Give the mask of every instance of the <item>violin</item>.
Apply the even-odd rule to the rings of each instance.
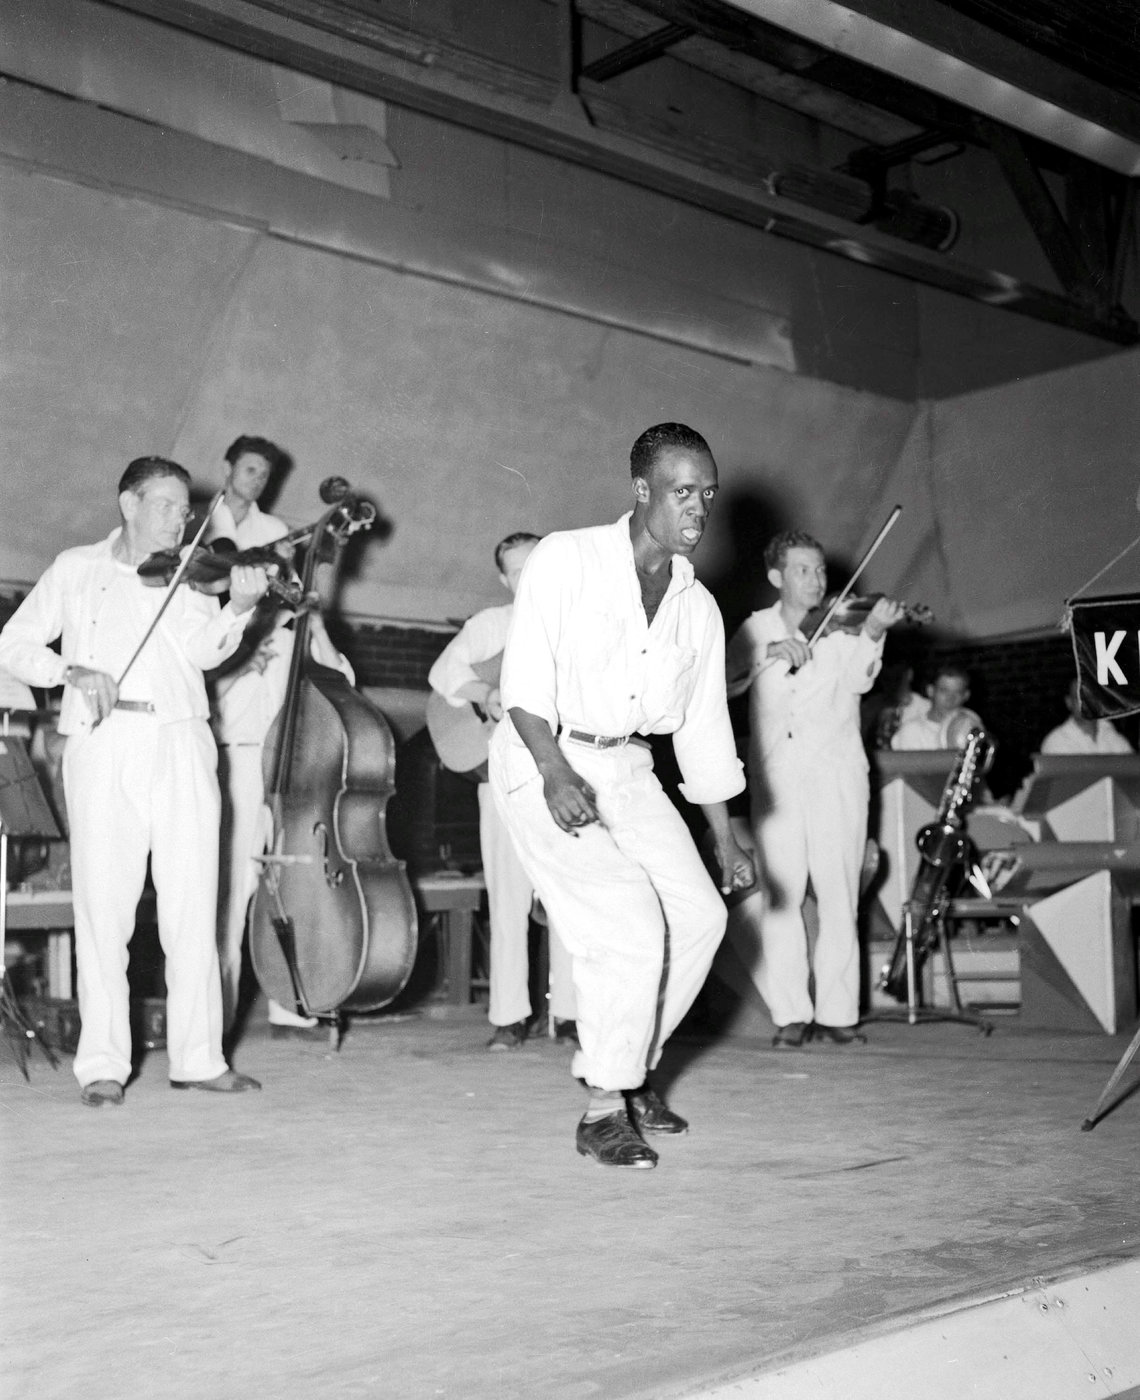
[[[864,596],[851,596],[838,600],[834,596],[825,600],[806,615],[801,624],[801,630],[814,641],[838,631],[853,635],[860,632],[870,613],[884,595],[877,593]],[[903,604],[903,620],[916,625],[925,625],[934,621],[933,611],[925,604],[909,605]]]
[[[273,544],[238,550],[231,539],[219,538],[206,545],[193,547],[181,580],[197,590],[209,594],[220,594],[228,590],[231,568],[238,566],[257,566],[267,568],[282,564],[282,557]],[[143,583],[152,587],[169,587],[183,560],[182,552],[175,550],[152,553],[138,567],[138,574]],[[283,578],[277,573],[269,573],[269,592],[287,606],[297,609],[305,596],[300,584]]]

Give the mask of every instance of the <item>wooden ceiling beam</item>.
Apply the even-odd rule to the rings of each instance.
[[[288,8],[243,0],[97,0],[105,5],[163,22],[249,54],[575,164],[808,246],[955,294],[1125,345],[1137,343],[1140,327],[1116,307],[1103,312],[1078,299],[1059,295],[1001,272],[976,268],[862,227],[740,179],[705,169],[701,164],[568,117],[559,100],[566,90],[536,83],[547,90],[546,104],[458,77],[435,61],[410,62],[407,57],[297,21],[297,0],[289,0]]]

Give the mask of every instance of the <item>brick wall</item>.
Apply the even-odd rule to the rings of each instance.
[[[354,667],[359,685],[428,690],[428,670],[455,632],[422,627],[362,622],[340,629],[336,639]]]

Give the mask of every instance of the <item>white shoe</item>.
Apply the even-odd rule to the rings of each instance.
[[[270,1025],[284,1026],[296,1028],[310,1029],[319,1025],[317,1017],[305,1017],[289,1010],[272,999],[268,999],[268,1019]]]

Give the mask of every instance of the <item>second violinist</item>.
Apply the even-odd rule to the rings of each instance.
[[[748,764],[752,828],[765,900],[759,919],[761,955],[752,975],[776,1025],[775,1047],[796,1048],[812,1036],[846,1046],[858,1042],[860,973],[856,916],[866,840],[869,790],[868,763],[859,732],[859,701],[879,672],[885,635],[904,615],[903,605],[888,598],[878,598],[855,633],[839,629],[819,638],[810,649],[802,624],[825,596],[826,570],[823,546],[805,532],[787,531],[772,538],[764,552],[768,578],[779,595],[773,606],[753,613],[733,636],[728,649],[729,695],[749,692],[750,735]],[[810,961],[803,909],[809,878],[817,901],[819,930]],[[809,974],[814,974],[814,997],[809,987]]]

